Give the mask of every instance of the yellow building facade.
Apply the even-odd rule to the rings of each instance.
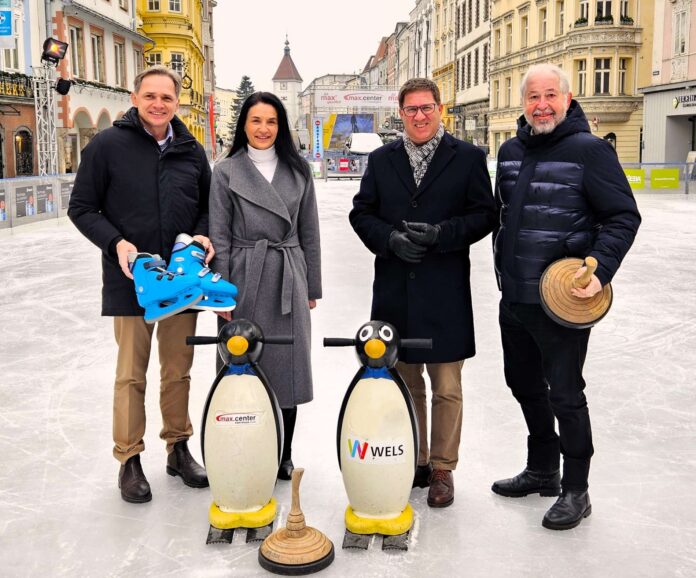
[[[454,116],[452,112],[455,102],[456,93],[455,88],[455,37],[456,15],[456,4],[454,0],[435,0],[433,7],[433,16],[432,22],[434,22],[432,79],[438,86],[443,106],[442,122],[448,132],[454,133]]]
[[[154,41],[154,46],[145,46],[145,58],[148,65],[163,65],[171,68],[180,73],[183,79],[178,116],[197,140],[204,145],[205,125],[207,118],[204,99],[204,80],[203,73],[204,61],[202,24],[203,0],[137,0],[138,15],[142,23],[140,31]]]
[[[501,143],[515,135],[517,119],[523,112],[519,87],[523,76],[530,65],[549,62],[560,66],[569,76],[573,97],[579,102],[586,114],[593,134],[608,140],[615,146],[621,162],[640,162],[643,116],[643,98],[637,89],[650,84],[653,29],[651,15],[653,3],[634,0],[493,0],[492,4],[491,25],[490,98],[489,131],[492,155],[496,155]]]

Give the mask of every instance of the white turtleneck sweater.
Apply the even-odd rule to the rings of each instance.
[[[278,157],[275,151],[274,145],[267,149],[262,150],[253,148],[249,145],[247,145],[248,154],[255,166],[266,180],[270,183],[273,178],[278,161]]]

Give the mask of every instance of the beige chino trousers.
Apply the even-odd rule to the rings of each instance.
[[[114,330],[118,351],[114,391],[113,420],[114,457],[122,463],[144,450],[144,437],[146,426],[145,403],[146,375],[150,356],[152,336],[156,327],[160,365],[160,405],[162,420],[160,436],[167,444],[167,452],[171,453],[175,442],[189,439],[193,431],[188,411],[190,372],[193,360],[193,347],[185,344],[185,337],[195,335],[197,315],[193,314],[174,315],[155,324],[147,324],[142,317],[124,316],[114,318]]]
[[[397,362],[396,368],[404,380],[412,396],[416,411],[419,429],[419,447],[418,465],[425,465],[430,461],[435,469],[456,470],[462,425],[462,400],[461,373],[464,360],[446,363],[412,364]],[[428,428],[426,386],[423,374],[425,368],[430,379],[432,392],[430,445],[428,443]]]

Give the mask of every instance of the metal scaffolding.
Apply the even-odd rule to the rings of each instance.
[[[34,75],[32,79],[34,91],[37,135],[38,165],[38,172],[39,176],[58,174],[58,147],[55,118],[55,67],[44,60],[41,67],[33,67]]]

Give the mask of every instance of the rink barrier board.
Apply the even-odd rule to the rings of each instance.
[[[70,197],[75,177],[73,173],[63,175],[20,177],[0,180],[0,230],[66,216]]]

